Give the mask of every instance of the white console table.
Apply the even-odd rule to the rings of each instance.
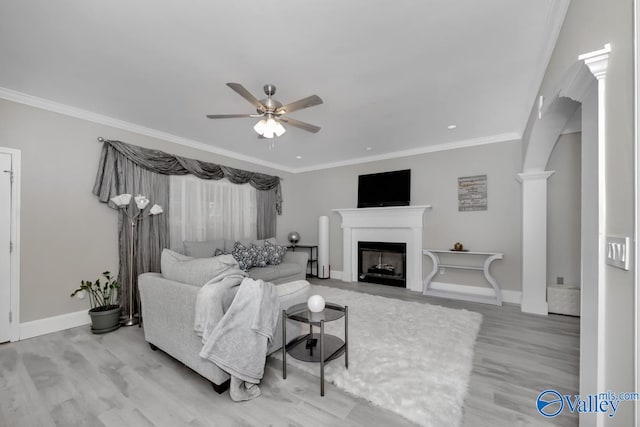
[[[463,251],[423,249],[423,254],[429,256],[433,263],[433,269],[424,280],[423,285],[423,294],[431,296],[458,299],[491,304],[502,306],[502,292],[496,280],[490,273],[490,266],[493,261],[504,258],[502,253]],[[437,274],[440,268],[446,268],[481,271],[484,273],[484,277],[491,286],[494,294],[493,296],[470,293],[466,293],[433,289],[431,287],[432,280]],[[454,261],[462,261],[462,258],[468,258],[471,257],[484,257],[484,262],[482,266],[464,264]],[[443,255],[453,262],[442,263],[439,258]]]

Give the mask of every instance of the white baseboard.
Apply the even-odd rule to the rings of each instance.
[[[331,270],[330,273],[330,278],[333,279],[342,280],[342,278],[343,272],[341,271]]]
[[[22,340],[79,326],[90,324],[91,320],[87,310],[83,310],[76,312],[70,313],[32,321],[20,323],[19,328],[19,339]]]
[[[467,294],[492,297],[494,294],[492,288],[456,284],[440,282],[432,282],[431,287],[433,290],[462,293]],[[506,290],[502,290],[502,296],[503,302],[521,305],[522,293],[521,291]],[[330,270],[330,278],[333,279],[342,280],[343,272],[335,270]]]
[[[430,288],[434,290],[475,295],[482,296],[495,296],[492,288],[448,283],[440,282],[431,282]],[[506,290],[502,290],[502,298],[503,302],[521,305],[521,291]]]

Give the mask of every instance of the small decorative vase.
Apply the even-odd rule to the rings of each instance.
[[[463,250],[463,246],[462,243],[458,242],[457,241],[454,245],[454,250],[458,251],[462,251]]]
[[[294,246],[297,244],[300,239],[300,236],[298,232],[294,231],[293,231],[288,234],[288,239],[290,243]]]

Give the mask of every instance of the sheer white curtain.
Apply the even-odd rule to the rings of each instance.
[[[169,217],[170,243],[174,248],[180,245],[182,241],[200,241],[225,238],[230,239],[257,239],[257,190],[248,184],[233,184],[226,179],[218,180],[203,180],[190,175],[178,176],[173,174],[170,178],[170,213]]]

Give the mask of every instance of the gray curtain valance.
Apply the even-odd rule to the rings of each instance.
[[[243,184],[248,183],[258,190],[265,191],[274,190],[275,200],[275,207],[277,214],[282,215],[282,197],[279,177],[229,167],[178,156],[160,151],[137,146],[113,140],[104,140],[98,172],[93,191],[99,198],[101,202],[107,202],[114,194],[107,190],[110,186],[108,181],[113,178],[111,165],[116,152],[121,154],[139,166],[149,171],[165,175],[181,175],[192,174],[198,178],[218,180],[224,178],[235,184]]]

